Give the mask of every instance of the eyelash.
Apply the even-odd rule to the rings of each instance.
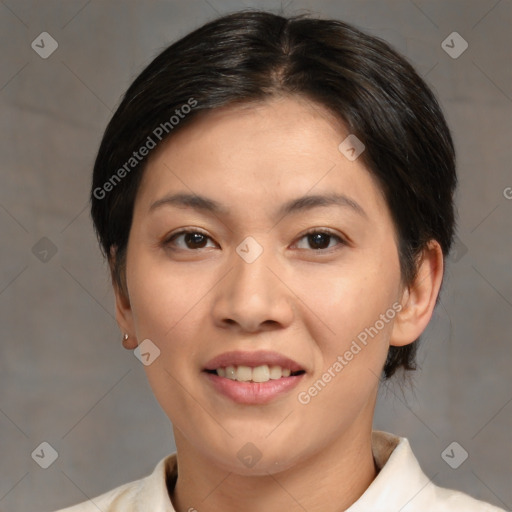
[[[339,246],[344,246],[349,244],[344,238],[328,229],[311,229],[298,238],[299,241],[311,235],[320,234],[327,235],[331,239],[335,238],[338,242],[337,246],[328,248],[318,249],[309,249],[317,253],[322,253],[331,252],[339,248]],[[189,234],[199,234],[208,239],[213,240],[207,234],[198,229],[194,228],[195,229],[183,229],[165,238],[162,245],[167,248],[174,250],[193,251],[197,251],[203,247],[194,249],[186,248],[187,249],[169,247],[179,236]],[[301,250],[308,250],[306,249],[298,249]]]

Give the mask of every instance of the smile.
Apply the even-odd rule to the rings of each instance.
[[[209,361],[203,371],[210,384],[216,392],[228,398],[237,403],[248,405],[258,405],[265,404],[291,391],[299,382],[306,373],[303,367],[296,362],[278,353],[265,351],[253,352],[236,351],[222,354]]]

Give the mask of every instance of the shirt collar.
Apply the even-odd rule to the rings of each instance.
[[[422,471],[413,453],[408,440],[382,431],[373,431],[372,436],[372,451],[379,473],[364,493],[346,512],[386,512],[394,510],[405,512],[415,507],[414,500],[423,492],[427,490],[431,481]]]

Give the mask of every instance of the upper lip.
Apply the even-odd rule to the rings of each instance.
[[[278,366],[289,369],[293,372],[302,371],[306,371],[299,363],[279,353],[270,351],[231,351],[220,354],[207,362],[204,369],[212,371],[222,367],[235,366],[244,366],[255,367],[264,365],[273,366]]]

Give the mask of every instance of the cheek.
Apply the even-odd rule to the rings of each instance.
[[[392,249],[376,258],[370,252],[366,254],[362,252],[353,258],[356,262],[347,262],[343,265],[320,268],[310,272],[295,272],[293,288],[304,303],[302,319],[308,323],[307,328],[312,332],[323,351],[335,352],[343,349],[345,345],[360,334],[371,328],[378,322],[377,329],[384,338],[389,336],[394,316],[394,309],[384,318],[384,324],[380,320],[398,299],[399,295],[400,274],[397,254]]]
[[[395,294],[391,292],[393,280],[384,283],[379,274],[367,273],[364,279],[358,279],[354,274],[340,279],[329,285],[330,294],[315,293],[308,296],[323,321],[318,321],[315,315],[309,314],[310,322],[308,329],[315,339],[316,349],[315,373],[298,391],[298,400],[305,411],[317,411],[305,420],[310,423],[310,428],[332,433],[345,430],[353,420],[371,409],[371,402],[376,394],[382,369],[387,356],[394,318],[396,313],[393,307],[396,299]],[[325,411],[338,411],[338,413],[325,415]],[[323,324],[328,324],[328,330]]]
[[[208,282],[196,278],[197,270],[186,266],[178,268],[169,264],[164,258],[156,257],[150,253],[141,251],[134,252],[127,266],[127,281],[133,315],[138,339],[150,338],[162,344],[167,342],[174,337],[175,332],[187,325],[189,316],[205,294],[208,289]]]
[[[302,317],[310,319],[307,328],[314,338],[316,345],[316,374],[302,389],[301,403],[314,403],[313,408],[328,409],[335,404],[343,409],[348,417],[355,417],[367,404],[367,400],[374,395],[388,351],[391,333],[396,312],[392,305],[398,305],[400,273],[397,253],[391,248],[380,253],[377,259],[372,251],[358,255],[358,262],[336,270],[311,276],[304,280],[301,295],[305,296],[313,312]],[[339,428],[338,420],[332,419],[332,429]]]
[[[173,378],[181,382],[185,379],[190,379],[193,374],[190,370],[190,361],[200,361],[199,354],[203,348],[198,341],[205,337],[201,333],[205,331],[207,318],[208,293],[217,281],[215,272],[201,271],[193,265],[173,265],[167,260],[146,251],[133,251],[127,266],[127,281],[136,335],[139,342],[148,338],[160,349],[160,355],[153,365],[145,366],[145,371],[157,397],[162,394],[169,394],[169,398],[177,394],[179,388]]]
[[[173,423],[180,424],[181,418],[186,417],[190,404],[187,400],[188,394],[183,391],[193,389],[194,383],[190,369],[190,361],[195,361],[200,348],[191,341],[198,339],[197,332],[202,324],[197,317],[201,309],[201,299],[208,288],[199,287],[191,275],[171,269],[166,264],[162,264],[155,258],[143,253],[138,254],[134,252],[127,268],[127,281],[136,335],[139,342],[148,338],[159,349],[159,355],[151,364],[143,367],[150,385],[156,398]]]

